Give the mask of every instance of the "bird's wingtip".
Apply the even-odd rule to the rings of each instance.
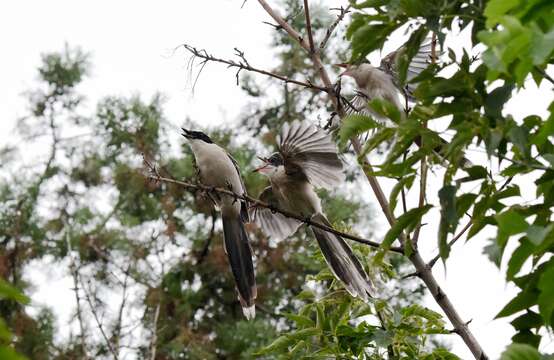
[[[242,307],[242,309],[243,313],[247,320],[253,320],[255,317],[255,305],[252,305],[248,307]]]

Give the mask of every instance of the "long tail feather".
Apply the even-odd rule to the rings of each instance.
[[[311,227],[326,261],[333,273],[344,285],[347,291],[354,297],[359,297],[367,302],[372,296],[373,289],[369,279],[358,259],[354,255],[351,248],[341,237],[316,227]],[[317,214],[312,217],[313,220],[329,226],[331,225],[323,214]]]
[[[235,281],[244,315],[249,320],[255,318],[255,312],[254,301],[257,295],[254,267],[252,260],[252,253],[247,234],[239,214],[228,214],[222,213],[225,250],[227,254]]]

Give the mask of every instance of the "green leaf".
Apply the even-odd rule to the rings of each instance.
[[[447,259],[449,255],[450,249],[447,242],[447,234],[450,232],[454,232],[458,221],[458,217],[456,209],[456,194],[457,188],[452,185],[447,185],[439,190],[439,198],[441,207],[438,239],[439,253],[443,260]]]
[[[343,120],[339,132],[340,145],[342,146],[353,137],[369,130],[376,128],[380,126],[372,117],[366,115],[358,114],[348,114]]]
[[[393,226],[387,232],[381,245],[381,251],[378,252],[374,258],[377,263],[381,262],[385,254],[388,250],[392,244],[400,235],[406,228],[409,231],[419,223],[422,217],[432,206],[428,204],[422,207],[412,209],[397,218],[397,219]]]
[[[0,359],[5,360],[27,360],[27,358],[15,352],[11,347],[3,346],[0,345]]]
[[[540,315],[530,310],[528,312],[518,317],[511,322],[512,326],[518,330],[527,329],[540,328],[542,325],[542,319]]]
[[[525,238],[520,239],[520,246],[515,250],[510,259],[508,263],[507,276],[509,280],[513,279],[514,277],[521,268],[525,262],[533,252],[535,248],[532,243]]]
[[[402,114],[400,109],[398,109],[395,105],[388,101],[384,99],[378,98],[374,98],[368,102],[369,107],[377,113],[389,119],[395,123],[399,123],[401,119]]]
[[[8,299],[16,301],[22,304],[28,304],[30,300],[28,297],[24,295],[18,290],[10,284],[4,280],[0,279],[0,299]]]
[[[535,225],[530,225],[527,230],[526,233],[527,236],[532,243],[537,246],[540,246],[543,241],[549,232],[553,229],[554,225],[551,224],[546,227]]]
[[[404,48],[400,52],[397,58],[397,62],[398,80],[401,86],[405,84],[407,75],[407,71],[410,63],[413,58],[418,52],[421,44],[425,39],[427,35],[428,31],[424,26],[420,26],[419,28],[412,33]]]
[[[554,258],[552,258],[547,265],[546,269],[541,276],[538,285],[539,290],[541,291],[538,297],[538,302],[540,313],[543,318],[546,325],[552,327],[553,324],[551,322],[554,311]]]
[[[483,248],[483,252],[486,256],[487,254],[488,259],[492,262],[499,268],[500,268],[502,255],[502,250],[495,239],[489,239],[490,243]]]
[[[522,291],[507,304],[495,317],[496,318],[505,317],[516,313],[520,311],[528,308],[536,304],[537,300],[537,294],[535,291],[526,289],[527,290]]]
[[[295,322],[297,325],[297,327],[311,327],[315,326],[315,324],[313,320],[307,316],[299,315],[291,313],[282,313],[283,317],[284,316],[288,319]]]
[[[507,235],[514,235],[526,231],[529,226],[525,220],[524,217],[514,210],[511,209],[495,216],[497,222],[500,230]]]
[[[411,176],[406,176],[397,181],[393,188],[392,188],[391,192],[389,196],[389,205],[392,212],[394,212],[397,203],[397,199],[401,191],[404,187],[410,188],[412,185],[415,178],[415,175],[409,175]]]
[[[534,348],[531,345],[514,343],[509,345],[505,351],[501,355],[500,360],[540,360],[541,356],[539,352]]]
[[[293,344],[294,344],[295,340],[285,335],[283,335],[279,337],[269,345],[261,349],[257,354],[260,355],[266,354],[271,352],[282,351],[286,349]]]
[[[486,23],[487,28],[491,28],[498,23],[499,19],[510,10],[515,7],[519,5],[520,0],[492,0],[488,2],[484,12],[485,17],[487,18]]]

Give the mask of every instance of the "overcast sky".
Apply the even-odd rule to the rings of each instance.
[[[242,0],[164,1],[98,1],[80,2],[72,0],[44,1],[19,0],[0,2],[0,42],[3,55],[0,61],[0,144],[9,141],[8,137],[18,117],[25,114],[25,101],[20,94],[36,85],[36,69],[40,62],[40,53],[61,50],[65,43],[79,47],[92,54],[92,72],[80,90],[88,97],[88,106],[92,108],[98,99],[106,95],[130,95],[138,93],[147,98],[159,90],[167,99],[165,110],[167,118],[177,127],[187,116],[200,123],[217,124],[234,121],[246,102],[245,95],[235,86],[235,72],[215,64],[207,66],[198,82],[193,97],[187,78],[185,53],[173,49],[184,42],[208,49],[212,54],[231,59],[234,47],[245,50],[250,63],[262,68],[275,62],[270,46],[271,28],[261,22],[270,20],[254,0],[249,0],[241,10]],[[493,358],[497,358],[514,333],[507,319],[493,320],[494,315],[515,293],[515,289],[505,283],[503,274],[481,253],[486,241],[493,233],[486,231],[466,244],[460,243],[455,246],[445,274],[441,264],[436,265],[435,273],[441,285],[461,314],[463,319],[472,320],[470,327],[485,350]],[[508,111],[519,118],[530,113],[544,114],[548,103],[554,98],[548,86],[537,89],[529,82],[527,91],[519,98],[511,102]],[[61,279],[57,284],[50,284],[47,289],[38,288],[33,299],[54,306],[63,303],[61,294],[66,293],[70,305],[72,300],[71,284],[59,274],[49,278]],[[428,259],[436,253],[436,229],[429,227],[422,232],[421,241],[424,258]],[[452,334],[453,351],[464,359],[470,359],[471,355],[459,338]],[[436,310],[440,310],[431,298],[426,305]],[[346,1],[327,1],[335,5],[345,5]],[[381,233],[387,231],[382,218],[379,223],[383,225]],[[368,194],[368,201],[373,202],[374,198]],[[551,341],[547,348],[552,351]]]

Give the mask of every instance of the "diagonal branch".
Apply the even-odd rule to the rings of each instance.
[[[306,21],[306,26],[307,30],[309,47],[312,54],[315,52],[314,40],[313,39],[312,29],[310,17],[309,6],[308,0],[304,0],[304,10]]]
[[[292,218],[311,226],[316,227],[344,238],[352,240],[372,247],[379,248],[381,243],[376,242],[350,234],[339,231],[333,228],[312,220],[311,218],[302,216],[276,207],[246,194],[239,194],[227,189],[207,186],[200,183],[196,184],[172,179],[159,176],[156,172],[156,170],[150,163],[145,160],[145,164],[153,169],[154,174],[149,176],[150,179],[157,181],[179,185],[190,191],[203,191],[209,193],[215,193],[228,195],[238,200],[243,200],[255,206],[270,209],[271,211],[279,213],[287,217]],[[399,247],[392,247],[391,251],[402,254],[403,250]]]
[[[191,53],[195,57],[197,57],[204,60],[200,63],[204,65],[209,61],[221,63],[226,65],[230,68],[237,68],[237,85],[238,83],[238,76],[241,70],[243,70],[258,73],[275,78],[284,82],[301,86],[310,89],[319,90],[317,91],[327,92],[326,88],[315,85],[308,81],[306,82],[293,79],[287,77],[276,73],[261,69],[251,66],[246,60],[243,52],[235,48],[236,55],[242,60],[240,62],[218,58],[208,53],[204,50],[200,50],[193,46],[186,44],[180,45]]]
[[[466,323],[461,318],[448,297],[441,289],[433,275],[431,270],[421,257],[416,248],[409,257],[418,274],[453,325],[456,332],[464,341],[477,360],[483,360],[488,359],[477,340],[469,329]],[[312,60],[320,75],[322,81],[328,91],[327,92],[339,116],[343,118],[345,114],[340,105],[340,94],[332,91],[332,84],[326,71],[322,63],[318,53],[312,53],[306,40],[301,37],[298,32],[287,23],[269,6],[265,0],[257,0],[260,4],[273,19],[294,39],[310,54]],[[366,156],[360,156],[363,147],[355,136],[351,141],[354,149],[359,156],[359,161],[380,205],[383,212],[392,227],[396,221],[391,211],[386,198],[378,181],[372,174],[372,168]],[[403,233],[400,236],[401,243],[405,244],[406,238]]]
[[[337,15],[337,18],[326,31],[325,37],[323,39],[320,43],[319,46],[319,51],[322,51],[326,46],[333,32],[340,22],[342,21],[346,14],[350,12],[351,5],[349,5],[345,8],[342,7],[335,9],[340,11],[339,15]]]

